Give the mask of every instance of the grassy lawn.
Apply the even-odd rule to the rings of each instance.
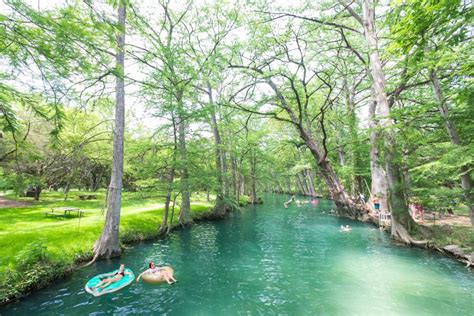
[[[28,250],[34,244],[43,246],[48,265],[55,264],[64,267],[69,266],[79,259],[90,257],[93,244],[100,234],[105,218],[101,213],[101,209],[105,196],[105,192],[89,193],[97,195],[97,200],[79,200],[77,195],[88,192],[71,192],[68,200],[64,202],[64,194],[55,192],[43,192],[40,201],[31,202],[31,198],[22,198],[17,200],[30,202],[26,207],[0,208],[0,287],[6,280],[5,271],[15,275],[15,271],[28,269],[28,267],[19,267],[21,263],[35,264],[34,259],[25,261],[25,257],[37,257],[37,250]],[[160,197],[147,197],[139,193],[123,192],[120,231],[122,241],[128,241],[146,238],[157,235],[157,229],[161,222],[164,206],[164,199]],[[85,216],[81,218],[74,216],[66,218],[46,217],[44,213],[49,211],[53,208],[62,206],[75,207],[85,211]],[[201,197],[193,196],[192,213],[197,213],[209,210],[211,205]],[[174,222],[177,222],[177,210],[175,210]],[[3,198],[14,198],[8,195]],[[25,249],[30,252],[25,254]]]

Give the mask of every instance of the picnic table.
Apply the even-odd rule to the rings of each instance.
[[[84,211],[79,209],[80,208],[72,207],[60,207],[56,208],[52,208],[50,212],[45,212],[45,216],[62,217],[66,218],[69,215],[74,214],[79,217],[81,217],[84,215]]]
[[[95,194],[81,194],[83,195],[78,195],[79,199],[82,200],[88,200],[97,199],[97,195]]]

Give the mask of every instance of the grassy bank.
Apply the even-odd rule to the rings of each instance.
[[[435,226],[431,228],[429,235],[430,240],[435,247],[442,248],[448,245],[457,245],[464,249],[465,249],[466,253],[474,252],[474,232],[471,227],[465,226],[452,226],[444,225],[442,226]]]
[[[69,272],[75,262],[90,258],[92,246],[99,235],[103,225],[104,219],[101,209],[104,199],[104,192],[97,193],[97,200],[79,200],[76,196],[85,192],[73,192],[66,202],[62,194],[54,192],[42,193],[40,202],[32,202],[30,198],[21,200],[28,201],[28,205],[9,208],[0,208],[0,302],[3,302],[35,287],[40,287]],[[123,192],[120,231],[122,242],[128,242],[155,237],[162,218],[164,207],[164,200],[160,197],[148,197],[138,193]],[[66,218],[46,217],[44,213],[54,208],[63,206],[76,207],[85,211],[85,216],[81,218],[71,216]],[[206,211],[212,206],[195,195],[192,205],[193,216]],[[175,222],[178,217],[175,213]]]

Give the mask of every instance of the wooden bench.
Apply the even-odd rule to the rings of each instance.
[[[88,200],[97,199],[97,195],[95,194],[85,194],[81,195],[78,195],[79,199],[82,200]]]

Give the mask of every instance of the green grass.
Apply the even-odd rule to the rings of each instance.
[[[432,226],[431,228],[433,236],[432,237],[432,241],[436,246],[441,248],[447,245],[451,245],[453,244],[458,245],[462,248],[464,248],[469,252],[474,251],[474,233],[471,227],[461,226]]]
[[[24,207],[6,208],[0,208],[0,287],[5,288],[5,282],[17,282],[19,286],[8,291],[0,289],[0,301],[4,300],[6,295],[11,296],[17,292],[21,292],[22,288],[26,288],[32,284],[20,285],[23,281],[17,272],[29,271],[33,268],[38,269],[36,261],[44,261],[42,267],[46,266],[65,269],[77,261],[91,257],[93,244],[100,234],[105,218],[101,213],[101,209],[105,196],[105,192],[97,192],[97,200],[79,200],[76,196],[85,192],[71,192],[68,200],[64,202],[64,195],[56,192],[46,192],[41,194],[41,200]],[[164,207],[164,200],[160,197],[148,197],[138,193],[123,192],[122,201],[120,232],[122,242],[128,242],[157,236],[157,231],[162,219]],[[61,206],[77,207],[86,212],[83,218],[74,217],[62,218],[46,217],[44,213]],[[198,200],[194,197],[191,209],[193,215],[209,210],[211,206],[208,202]],[[23,198],[18,200],[31,202],[31,198]],[[177,210],[175,210],[174,222],[177,222]],[[24,256],[34,258],[29,262]],[[25,262],[32,266],[25,268]],[[7,194],[6,198],[13,198]]]

